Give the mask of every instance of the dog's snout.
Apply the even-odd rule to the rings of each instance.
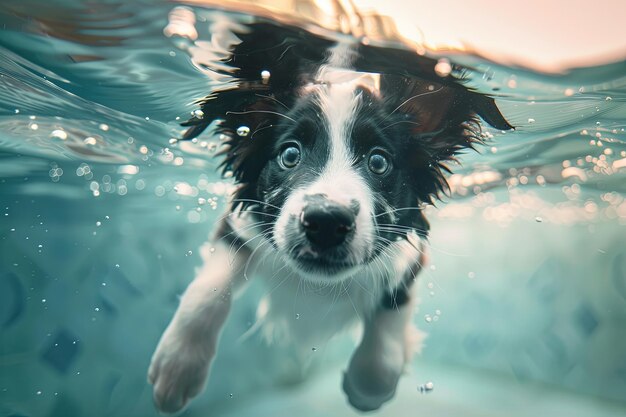
[[[306,205],[300,217],[301,225],[307,238],[314,247],[323,250],[337,246],[344,242],[346,238],[355,228],[355,216],[353,211],[346,207],[328,202],[317,202]]]

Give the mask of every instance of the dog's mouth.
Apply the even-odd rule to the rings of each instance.
[[[316,273],[322,275],[333,275],[339,272],[351,269],[356,266],[353,262],[337,261],[320,258],[314,259],[303,257],[299,257],[297,258],[292,258],[293,260],[300,268],[306,272]]]
[[[350,260],[352,258],[349,254],[341,252],[335,253],[330,253],[318,252],[306,245],[304,245],[296,250],[292,251],[287,257],[290,264],[307,278],[316,278],[320,279],[331,278],[336,278],[347,275],[359,267],[363,263]]]

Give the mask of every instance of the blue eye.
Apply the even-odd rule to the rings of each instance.
[[[293,168],[299,164],[301,157],[301,152],[299,148],[295,144],[291,144],[284,148],[281,153],[279,157],[280,164],[285,168]]]
[[[380,153],[372,153],[369,158],[368,164],[370,171],[378,175],[381,175],[385,173],[389,170],[390,164],[387,157]]]

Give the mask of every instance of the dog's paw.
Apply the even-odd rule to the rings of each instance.
[[[209,364],[209,360],[206,354],[191,343],[186,346],[182,340],[168,340],[172,338],[164,337],[159,343],[151,361],[148,373],[148,382],[153,385],[153,396],[155,405],[161,412],[174,413],[184,408],[188,401],[202,391],[206,381]]]
[[[379,409],[383,404],[391,399],[395,394],[397,383],[397,378],[391,381],[386,381],[376,380],[374,376],[360,379],[355,378],[350,372],[345,372],[343,380],[343,389],[347,397],[349,403],[355,408],[360,411],[373,411]]]
[[[353,356],[348,369],[344,374],[342,387],[347,397],[349,403],[355,408],[361,411],[372,411],[378,409],[395,395],[396,388],[404,367],[404,362],[401,355],[393,355],[385,357],[379,357],[372,355],[368,355],[364,352],[358,349]]]

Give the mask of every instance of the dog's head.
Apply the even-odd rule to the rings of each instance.
[[[317,38],[304,46],[297,31],[289,36],[271,29],[261,36],[242,35],[244,40],[235,49],[230,62],[235,67],[236,82],[232,88],[206,98],[202,103],[204,119],[190,119],[186,138],[196,137],[212,120],[220,120],[218,130],[227,137],[224,162],[225,170],[231,171],[240,185],[234,199],[245,207],[253,205],[270,227],[268,235],[275,248],[283,254],[287,262],[306,278],[321,281],[349,276],[376,257],[395,240],[404,239],[410,231],[426,237],[429,226],[420,209],[421,204],[432,202],[447,186],[443,173],[448,170],[444,164],[459,152],[480,142],[478,116],[501,129],[511,128],[490,98],[472,92],[453,79],[442,79],[434,73],[434,61],[403,51],[379,51],[341,42],[336,44]],[[415,75],[389,64],[375,72],[371,65],[386,59],[411,59],[402,66],[414,64]]]

